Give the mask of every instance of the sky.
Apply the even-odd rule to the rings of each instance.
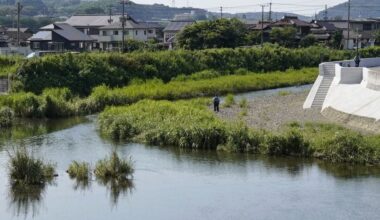
[[[228,12],[236,13],[237,12],[254,12],[261,11],[260,4],[268,4],[271,0],[250,0],[252,1],[244,0],[175,0],[175,7],[184,7],[189,6],[197,8],[202,8],[206,9],[210,11],[219,11],[221,6],[223,6],[223,11]],[[348,1],[346,0],[315,0],[311,1],[293,0],[272,0],[272,11],[293,12],[298,14],[309,15],[313,15],[317,12],[323,10],[326,4],[330,7]],[[172,0],[132,0],[136,3],[145,4],[152,4],[156,3],[168,5],[172,6]],[[269,10],[269,7],[267,6],[265,10]]]

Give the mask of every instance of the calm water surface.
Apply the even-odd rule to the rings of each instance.
[[[17,219],[60,220],[77,219],[81,220],[128,219],[238,219],[380,219],[380,170],[372,167],[351,166],[325,163],[318,161],[283,158],[256,157],[252,155],[183,150],[122,143],[116,144],[101,138],[96,130],[95,117],[87,117],[60,121],[34,122],[21,122],[10,131],[0,134],[0,220]],[[8,153],[18,146],[24,146],[33,151],[35,155],[56,163],[59,176],[54,183],[39,191],[33,191],[26,194],[14,193],[10,187],[7,173]],[[96,161],[109,154],[113,149],[124,155],[133,157],[136,169],[132,187],[120,187],[113,185],[103,185],[94,180],[88,185],[78,185],[66,175],[65,171],[72,160],[84,160],[94,165]]]

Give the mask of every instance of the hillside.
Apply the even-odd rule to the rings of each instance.
[[[351,17],[354,18],[368,18],[370,17],[375,18],[380,17],[380,0],[351,0]],[[337,19],[335,18],[343,19],[347,19],[347,2],[335,6],[333,7],[328,8],[328,18],[331,19]],[[319,15],[320,18],[323,18],[323,12],[320,12]]]
[[[102,14],[109,13],[109,7],[112,6],[113,14],[121,13],[122,8],[119,0],[104,0],[92,1],[70,0],[21,0],[21,2],[24,7],[22,13],[24,15],[30,16],[41,15],[47,15],[51,17],[70,16],[74,14]],[[138,20],[168,20],[173,18],[175,14],[195,12],[196,17],[203,20],[205,17],[206,11],[202,9],[190,8],[174,8],[160,4],[147,5],[141,4],[136,4],[132,2],[126,6],[126,12]],[[16,0],[0,0],[0,15],[6,16],[10,7],[14,7]]]
[[[260,12],[249,12],[247,13],[238,13],[234,14],[228,13],[224,13],[224,17],[230,18],[234,17],[251,20],[261,20],[262,18],[262,13]],[[302,20],[306,20],[307,21],[312,19],[309,17],[297,14],[280,12],[272,12],[272,20],[276,20],[280,19],[286,15],[295,16]],[[220,15],[220,13],[212,13],[215,17],[219,17]],[[269,16],[268,13],[265,13],[264,16],[265,19],[268,19]]]

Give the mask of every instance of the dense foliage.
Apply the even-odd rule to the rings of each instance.
[[[177,37],[177,42],[181,48],[195,50],[195,49],[218,48],[236,48],[234,47],[245,45],[245,37],[248,31],[243,22],[235,18],[236,19],[220,19],[212,21],[205,21],[196,23],[185,28]]]
[[[159,101],[150,101],[144,100],[127,107],[110,107],[100,114],[98,121],[100,129],[104,134],[118,140],[138,141],[161,146],[175,146],[185,148],[217,149],[230,151],[260,153],[260,154],[293,156],[314,157],[330,161],[371,164],[380,164],[380,136],[364,136],[356,132],[338,126],[326,124],[312,124],[300,125],[294,123],[279,133],[272,133],[265,131],[257,131],[247,127],[242,122],[234,123],[224,122],[212,113],[205,105],[205,100],[181,101],[177,102]]]
[[[235,93],[239,92],[250,91],[305,84],[313,82],[318,72],[315,68],[307,68],[299,70],[290,70],[283,72],[278,71],[264,74],[253,73],[243,69],[237,70],[235,75],[223,75],[214,71],[205,71],[187,76],[180,76],[167,83],[165,83],[160,80],[153,80],[143,81],[135,80],[128,86],[121,88],[116,88],[112,89],[106,86],[100,86],[95,88],[89,97],[81,99],[73,95],[70,90],[66,88],[44,89],[41,95],[37,95],[23,92],[0,96],[0,106],[6,106],[11,108],[17,117],[42,117],[55,118],[94,113],[102,110],[109,105],[121,105],[130,104],[146,98],[159,100],[166,99],[172,100],[177,99],[211,96],[217,94]]]
[[[314,47],[299,49],[289,49],[281,47],[271,46],[267,46],[262,49],[258,48],[218,49],[191,51],[180,50],[176,51],[146,52],[139,52],[127,54],[118,54],[114,53],[110,54],[97,53],[79,54],[68,54],[44,57],[39,59],[34,59],[26,61],[20,68],[16,78],[22,83],[13,83],[16,85],[22,85],[25,91],[39,94],[46,88],[64,87],[68,88],[75,94],[84,95],[88,95],[94,87],[104,84],[111,87],[118,87],[127,85],[133,78],[148,79],[157,78],[167,82],[173,78],[181,74],[188,75],[204,70],[211,69],[228,74],[233,74],[237,69],[242,68],[255,72],[264,72],[282,70],[282,71],[290,68],[298,69],[304,67],[315,67],[323,60],[325,61],[346,59],[350,57],[350,52],[331,50],[327,48],[318,47]],[[373,49],[378,54],[380,50],[377,48]]]

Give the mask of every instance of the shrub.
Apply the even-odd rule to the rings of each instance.
[[[2,107],[0,110],[0,128],[11,127],[13,122],[13,119],[14,115],[13,110],[8,107]]]
[[[305,140],[302,134],[299,130],[295,129],[291,129],[284,134],[276,135],[271,134],[266,137],[265,148],[264,150],[266,154],[273,155],[296,156],[310,156],[312,152],[309,142]]]
[[[48,182],[52,180],[55,174],[55,169],[53,165],[44,163],[42,160],[35,158],[26,151],[26,149],[22,149],[15,152],[16,153],[10,156],[9,173],[12,184],[29,185],[43,185]]]
[[[101,53],[67,54],[43,57],[38,59],[32,59],[25,61],[20,67],[15,79],[21,82],[25,91],[40,94],[45,88],[67,87],[74,93],[82,96],[90,94],[93,88],[104,84],[112,88],[128,85],[131,80],[135,78],[150,79],[157,78],[167,82],[181,74],[188,76],[195,73],[207,70],[214,70],[220,73],[234,74],[237,69],[245,69],[250,72],[258,72],[283,71],[290,68],[299,69],[305,67],[316,67],[321,61],[342,60],[352,57],[352,52],[333,50],[323,47],[314,47],[294,49],[290,49],[272,45],[267,45],[263,48],[214,49],[195,51],[176,50],[172,51],[148,52],[137,52],[125,54],[113,53]],[[360,51],[364,57],[372,57],[380,55],[380,49],[376,47]]]

